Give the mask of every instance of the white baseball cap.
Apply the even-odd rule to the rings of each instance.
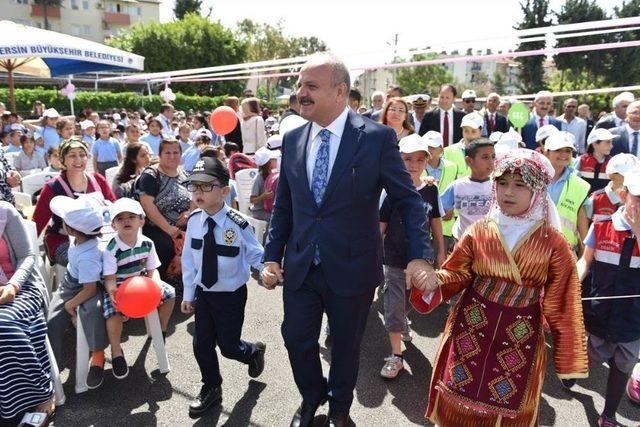
[[[120,214],[126,212],[131,213],[135,215],[140,215],[144,218],[145,213],[141,205],[138,201],[125,197],[117,200],[110,206],[109,211],[110,217],[112,221]]]
[[[600,128],[596,128],[590,133],[587,139],[587,145],[591,144],[598,141],[607,141],[619,138],[619,135],[615,135],[611,133],[608,129]]]
[[[554,133],[547,138],[545,142],[545,150],[554,151],[559,150],[563,148],[570,148],[575,151],[575,139],[574,135],[568,132],[564,131],[559,131]]]
[[[89,120],[85,120],[80,123],[80,126],[83,131],[92,127],[96,128],[95,127],[95,125],[93,121]]]
[[[607,164],[605,172],[608,175],[615,173],[621,174],[623,176],[630,171],[636,169],[640,168],[640,159],[634,155],[627,153],[619,153],[611,158]]]
[[[553,134],[559,132],[559,129],[552,125],[544,125],[539,128],[536,132],[535,138],[536,142],[539,142],[545,139],[546,139]]]
[[[440,132],[436,131],[427,131],[422,137],[422,138],[428,147],[438,148],[443,146],[443,138]]]
[[[94,193],[84,194],[75,199],[67,196],[57,196],[52,199],[50,203],[50,208],[52,212],[62,218],[65,223],[70,227],[87,235],[95,235],[99,234],[104,224],[104,199],[101,193],[95,191]]]
[[[476,112],[472,112],[464,116],[462,119],[460,127],[470,127],[474,129],[478,129],[483,127],[484,122],[482,116]]]
[[[112,116],[113,120],[116,121],[120,121],[121,119],[121,115],[118,113],[114,113]]]
[[[309,121],[300,116],[292,114],[286,117],[280,122],[279,127],[279,134],[282,135],[286,134],[289,131],[304,125]]]
[[[489,140],[495,143],[499,141],[503,134],[503,132],[499,131],[495,131],[489,135]]]
[[[195,138],[196,139],[204,137],[206,137],[212,140],[212,134],[208,129],[204,128],[201,128],[196,131]]]
[[[55,108],[49,108],[44,111],[42,116],[44,117],[51,118],[55,118],[60,117],[60,115]]]
[[[520,143],[522,142],[522,138],[519,132],[512,129],[510,131],[503,133],[495,144],[495,148],[496,156],[500,155],[505,154],[510,151],[520,148]]]
[[[461,96],[461,99],[467,99],[471,98],[475,99],[477,97],[475,91],[471,89],[468,89],[464,91]]]
[[[413,153],[419,151],[423,151],[428,153],[428,146],[426,141],[416,133],[403,137],[399,142],[399,148],[400,152],[406,154]]]
[[[275,149],[280,148],[282,144],[282,136],[280,135],[272,135],[267,139],[267,143],[266,144],[268,149],[272,150]]]
[[[13,123],[12,125],[11,123],[10,130],[13,131],[17,131],[24,132],[24,128],[21,124],[17,123]]]
[[[278,150],[270,150],[266,147],[262,147],[257,150],[254,156],[254,161],[258,167],[262,166],[268,163],[270,160],[279,158],[281,156],[281,152]]]
[[[624,177],[624,185],[631,194],[635,196],[640,196],[640,168],[636,168],[627,173]]]

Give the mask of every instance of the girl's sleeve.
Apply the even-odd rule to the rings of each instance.
[[[550,260],[548,281],[545,287],[545,294],[543,302],[543,313],[552,333],[553,350],[553,358],[556,372],[560,378],[584,378],[588,376],[588,360],[586,348],[586,339],[581,300],[581,287],[577,273],[576,261],[566,241],[558,234],[555,239],[554,250]]]
[[[473,241],[471,233],[467,232],[454,248],[453,252],[447,259],[440,270],[436,273],[442,285],[430,295],[422,293],[416,289],[412,287],[410,301],[415,309],[421,313],[426,313],[430,312],[437,307],[440,303],[449,299],[471,284],[474,278],[474,274],[472,270],[473,256]]]
[[[52,214],[49,205],[51,200],[55,195],[53,191],[48,184],[44,184],[40,194],[37,201],[32,218],[36,224],[38,237],[42,233],[43,229],[44,229],[51,218]]]

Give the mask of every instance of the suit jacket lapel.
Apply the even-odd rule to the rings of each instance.
[[[308,202],[315,206],[315,202],[310,187],[309,178],[307,175],[307,151],[312,124],[310,122],[305,125],[305,128],[296,144],[295,162],[294,163],[301,180],[303,191],[308,197],[311,200]]]
[[[336,188],[338,180],[348,167],[359,146],[361,135],[360,127],[365,125],[361,118],[350,111],[345,125],[337,155],[333,166],[321,205],[322,206],[329,197],[332,191]]]

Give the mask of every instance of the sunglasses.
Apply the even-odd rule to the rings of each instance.
[[[475,103],[475,99],[463,99],[463,102],[468,103]]]

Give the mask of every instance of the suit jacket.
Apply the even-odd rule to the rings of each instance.
[[[398,203],[405,227],[406,235],[410,237],[408,251],[409,259],[427,258],[431,254],[426,228],[426,217],[421,196],[417,192],[398,152],[395,131],[349,111],[339,148],[321,205],[315,203],[307,174],[307,148],[312,122],[284,134],[282,146],[283,150],[280,174],[264,257],[265,261],[281,262],[284,256],[284,286],[294,290],[301,286],[313,261],[316,245],[319,249],[322,268],[329,287],[338,295],[351,296],[362,294],[382,283],[382,242],[379,227],[379,200],[382,188]]]
[[[618,125],[615,119],[616,117],[614,113],[609,113],[598,121],[595,126],[597,128],[611,129],[613,128],[618,127]]]
[[[496,112],[495,116],[495,120],[494,127],[493,131],[505,132],[509,132],[509,123],[506,117]],[[489,136],[491,133],[489,126],[489,113],[485,111],[483,116],[484,122],[483,132],[483,136]]]
[[[613,140],[613,146],[610,155],[613,156],[620,153],[629,153],[629,141],[631,136],[628,131],[626,123],[624,125],[612,128],[609,128],[611,133],[615,135],[619,135],[619,138]]]
[[[441,132],[440,125],[440,108],[438,106],[432,110],[425,113],[419,131],[419,135],[422,136],[429,131],[436,131]],[[449,146],[459,141],[462,137],[462,130],[460,127],[462,119],[465,115],[463,111],[453,108],[453,141],[449,141]]]
[[[525,125],[522,129],[522,136],[523,140],[526,145],[526,148],[533,150],[537,148],[536,138],[535,138],[538,127],[535,116],[532,115],[529,121]],[[555,126],[558,130],[562,130],[561,122],[554,118],[549,116],[549,124]]]

